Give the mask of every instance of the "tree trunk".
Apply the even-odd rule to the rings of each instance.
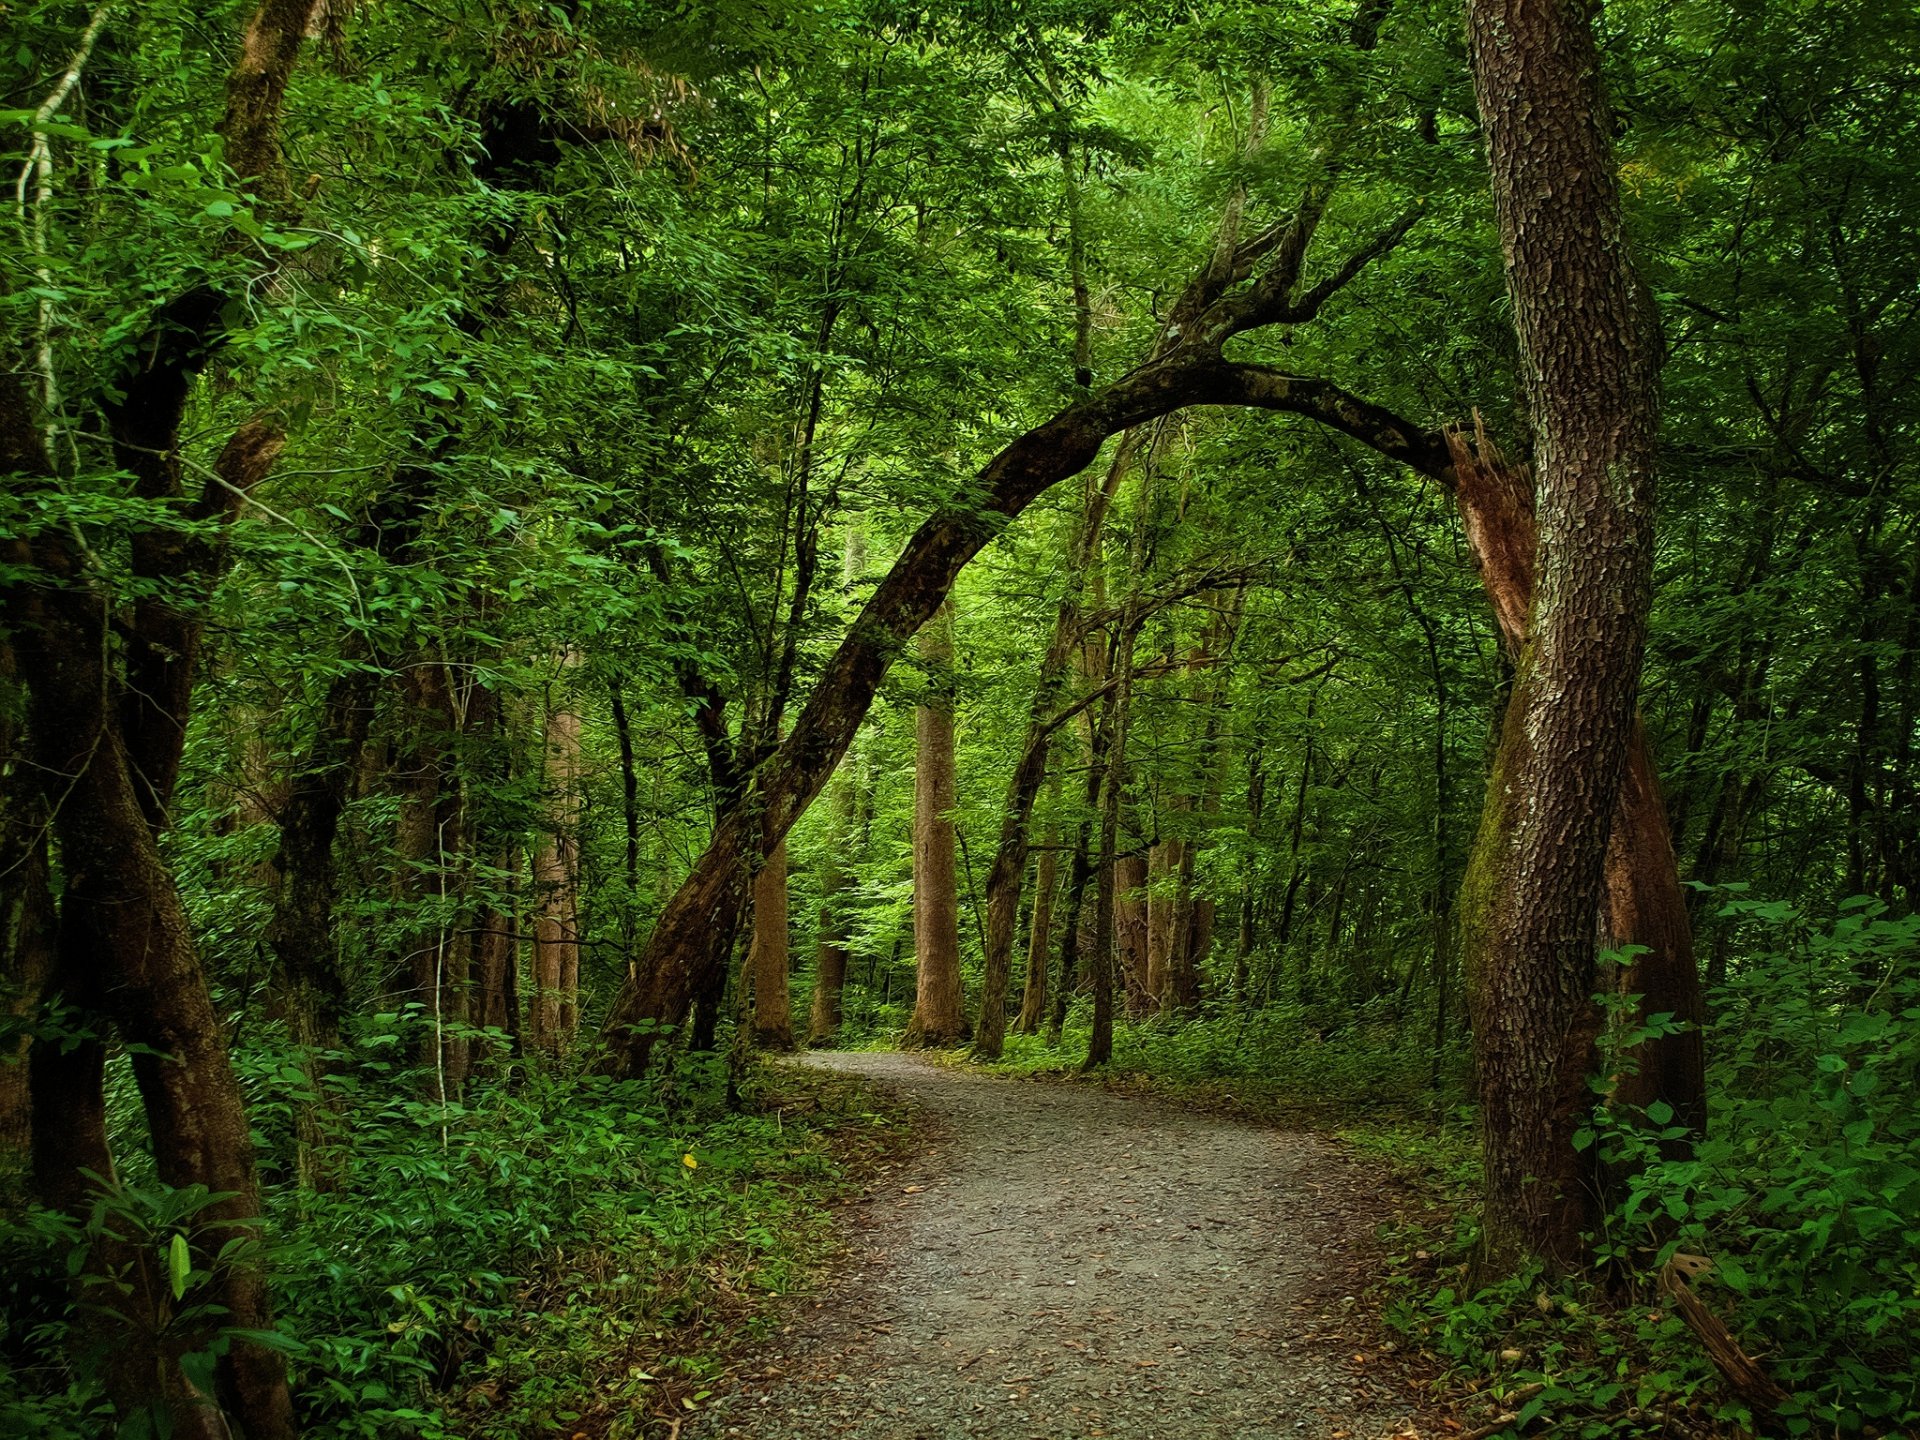
[[[1147,860],[1148,879],[1147,918],[1147,988],[1153,1013],[1164,1013],[1172,1007],[1176,952],[1185,943],[1180,888],[1180,877],[1185,841],[1165,838],[1150,847]]]
[[[553,1057],[569,1048],[577,1023],[578,951],[578,840],[579,802],[576,788],[580,759],[579,717],[568,708],[551,709],[546,722],[544,775],[553,820],[533,861],[533,883],[536,903],[532,974],[534,993],[529,1013],[528,1038],[534,1051]]]
[[[334,845],[371,720],[373,673],[355,668],[330,682],[312,740],[290,778],[273,867],[277,880],[274,908],[266,936],[276,962],[289,1028],[314,1101],[295,1104],[296,1169],[303,1187],[322,1193],[336,1189],[341,1175],[329,1155],[341,1139],[336,1108],[327,1103],[326,1078],[341,1044],[349,997],[335,961],[334,908],[339,890]]]
[[[27,1062],[33,1032],[30,1023],[56,965],[57,911],[51,890],[47,832],[52,817],[48,798],[32,767],[27,739],[4,712],[0,714],[0,844],[0,1018],[19,1026],[18,1036],[0,1048],[0,1179],[27,1168],[32,1131],[32,1086]],[[10,688],[16,676],[12,647],[0,641],[0,679]]]
[[[1633,945],[1645,948],[1611,978],[1611,989],[1640,997],[1633,1019],[1669,1013],[1683,1028],[1636,1046],[1628,1073],[1616,1077],[1611,1103],[1640,1110],[1659,1099],[1673,1108],[1676,1122],[1702,1134],[1706,1120],[1703,1031],[1706,1015],[1693,943],[1690,904],[1681,885],[1645,726],[1636,715],[1631,728],[1627,761],[1610,828],[1603,874],[1606,901],[1602,921],[1603,943],[1610,948]],[[1471,445],[1458,433],[1448,436],[1455,457],[1456,495],[1467,536],[1509,656],[1519,657],[1529,633],[1537,542],[1533,503],[1524,469],[1507,462],[1478,430]]]
[[[851,755],[829,787],[831,823],[819,863],[821,902],[815,970],[807,1042],[812,1047],[832,1046],[842,1018],[842,996],[849,959],[847,947],[848,918],[844,912],[847,885],[846,858],[854,840],[856,795],[853,774],[855,757]]]
[[[1649,303],[1634,275],[1621,222],[1598,60],[1587,7],[1572,0],[1468,0],[1473,68],[1537,454],[1538,583],[1461,907],[1481,1096],[1485,1182],[1484,1255],[1492,1269],[1507,1269],[1529,1253],[1556,1264],[1580,1260],[1591,1215],[1591,1168],[1573,1140],[1591,1108],[1587,1079],[1595,1066],[1595,926],[1609,836],[1630,742],[1651,579],[1653,454],[1657,423],[1657,356]]]
[[[1020,1011],[1015,1023],[1015,1033],[1030,1035],[1038,1032],[1046,1011],[1054,899],[1058,881],[1058,828],[1050,825],[1043,840],[1043,847],[1037,861],[1027,955],[1027,968]]]
[[[755,1046],[785,1052],[794,1049],[789,978],[790,956],[787,848],[783,840],[764,863],[754,881],[753,922],[747,965],[752,985],[752,1026]]]
[[[1005,1031],[1002,1016],[1027,859],[1032,809],[1046,773],[1051,737],[1063,719],[1059,713],[1072,661],[1081,651],[1080,621],[1083,590],[1112,501],[1139,442],[1131,431],[1121,441],[1101,483],[1088,482],[1080,518],[1067,549],[1067,586],[1057,605],[1051,637],[1041,663],[1030,708],[1027,731],[1002,814],[1002,828],[987,883],[988,922],[983,967],[982,1019],[974,1050],[984,1059],[999,1056]]]
[[[915,814],[913,855],[914,931],[917,972],[916,1006],[906,1033],[907,1044],[934,1047],[956,1043],[969,1037],[960,972],[954,826],[950,815],[955,803],[952,616],[950,606],[936,615],[921,635],[920,654],[929,667],[928,690],[916,712]]]
[[[1136,851],[1116,857],[1114,868],[1115,908],[1115,955],[1119,976],[1123,984],[1128,1014],[1137,1018],[1152,1012],[1152,994],[1148,981],[1149,903],[1144,892],[1148,882],[1148,861],[1145,855]]]

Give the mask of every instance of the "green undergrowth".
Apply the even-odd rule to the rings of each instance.
[[[804,1286],[834,1249],[830,1206],[902,1140],[896,1111],[847,1078],[768,1066],[750,1073],[737,1111],[723,1105],[724,1075],[705,1065],[648,1083],[624,1083],[571,1073],[525,1073],[471,1085],[463,1103],[439,1105],[419,1075],[365,1061],[337,1079],[349,1137],[337,1190],[298,1192],[275,1166],[291,1156],[292,1109],[303,1083],[284,1052],[243,1051],[270,1186],[278,1344],[288,1353],[304,1434],[317,1440],[497,1440],[534,1435],[637,1437],[662,1433],[703,1405],[731,1347],[764,1333],[773,1297]],[[91,1236],[49,1216],[17,1216],[1,1238],[11,1331],[0,1336],[0,1432],[70,1440],[115,1433],[85,1363],[70,1360],[63,1278]],[[135,1231],[165,1259],[203,1200],[129,1180],[102,1203],[105,1224]],[[203,1276],[185,1276],[183,1310]]]
[[[1431,1048],[1409,1039],[1388,1013],[1332,1016],[1296,1004],[1255,1009],[1222,1007],[1191,1017],[1116,1025],[1112,1061],[1087,1077],[1112,1089],[1157,1094],[1183,1103],[1266,1122],[1321,1129],[1421,1127],[1458,1098],[1458,1057],[1449,1053],[1439,1067],[1439,1089]],[[994,1071],[1019,1076],[1075,1076],[1081,1074],[1092,1022],[1085,999],[1076,1001],[1060,1034],[1009,1035]]]
[[[1475,1179],[1470,1140],[1463,1129],[1380,1151],[1417,1184],[1421,1200],[1388,1237],[1391,1258],[1381,1292],[1388,1322],[1436,1359],[1445,1393],[1490,1401],[1474,1417],[1494,1434],[1625,1438],[1652,1434],[1850,1436],[1920,1435],[1920,1105],[1920,919],[1889,919],[1874,901],[1853,901],[1830,919],[1735,896],[1723,914],[1744,924],[1750,949],[1728,985],[1713,996],[1709,1040],[1711,1109],[1707,1137],[1685,1158],[1664,1157],[1660,1144],[1682,1135],[1659,1105],[1637,1126],[1610,1121],[1604,1108],[1581,1140],[1627,1179],[1617,1190],[1595,1241],[1601,1279],[1554,1277],[1534,1268],[1492,1286],[1473,1284]],[[1676,1255],[1689,1257],[1694,1292],[1792,1399],[1760,1414],[1728,1387],[1660,1287],[1659,1275]]]

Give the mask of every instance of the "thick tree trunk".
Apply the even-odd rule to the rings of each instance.
[[[335,1108],[327,1103],[326,1079],[341,1043],[349,1000],[335,961],[334,908],[339,888],[334,845],[372,717],[373,673],[356,668],[330,682],[312,741],[294,769],[281,813],[280,840],[272,866],[277,878],[274,910],[266,938],[275,958],[287,1022],[314,1100],[295,1105],[296,1170],[304,1187],[322,1193],[337,1188],[340,1175],[329,1154],[341,1140]]]
[[[1603,942],[1611,949],[1631,944],[1645,949],[1610,979],[1620,994],[1641,996],[1634,1019],[1669,1013],[1683,1028],[1636,1046],[1629,1072],[1616,1078],[1611,1103],[1641,1110],[1658,1099],[1673,1108],[1677,1122],[1700,1134],[1707,1120],[1703,1036],[1705,1006],[1693,944],[1690,906],[1681,885],[1645,725],[1635,716],[1628,745],[1628,756],[1612,819],[1604,866]],[[1456,493],[1469,543],[1509,656],[1519,657],[1529,636],[1537,539],[1527,471],[1505,460],[1478,430],[1471,445],[1458,432],[1448,435],[1455,461]]]
[[[954,719],[952,683],[953,643],[950,607],[936,615],[921,635],[921,656],[929,667],[928,692],[916,709],[915,812],[913,854],[914,935],[917,971],[916,1006],[906,1033],[907,1044],[936,1047],[964,1041],[969,1035],[960,971],[954,825],[950,814],[955,803]]]
[[[1591,1105],[1587,1082],[1595,1061],[1595,928],[1608,841],[1630,742],[1651,578],[1653,461],[1658,409],[1656,340],[1623,233],[1589,8],[1572,0],[1468,0],[1471,50],[1537,457],[1538,583],[1461,907],[1482,1104],[1485,1259],[1499,1270],[1530,1254],[1563,1264],[1581,1258],[1591,1214],[1590,1165],[1572,1141]]]
[[[75,1002],[105,1011],[135,1054],[133,1062],[162,1183],[179,1187],[202,1185],[222,1196],[201,1210],[197,1264],[213,1272],[208,1297],[227,1309],[217,1324],[250,1330],[272,1327],[265,1277],[254,1257],[220,1260],[217,1252],[230,1240],[257,1236],[261,1211],[250,1133],[240,1091],[177,893],[162,860],[114,719],[101,703],[110,691],[98,642],[105,611],[82,591],[51,594],[22,639],[23,668],[34,677],[30,720],[39,764],[62,781],[55,827],[66,882],[61,901],[60,984]],[[220,1434],[216,1402],[255,1435],[278,1438],[295,1433],[281,1360],[273,1351],[239,1340],[218,1365],[216,1397],[195,1397],[172,1365],[129,1374],[114,1402],[125,1412],[162,1399],[186,1435]],[[85,1073],[46,1054],[34,1062],[36,1080],[45,1075],[50,1090],[36,1086],[36,1160],[45,1165],[37,1183],[50,1204],[66,1204],[76,1197],[69,1161],[96,1168],[104,1158],[105,1132],[93,1125],[56,1135],[97,1111],[98,1066]],[[173,1343],[199,1349],[214,1337],[205,1325],[177,1334]]]
[[[790,957],[787,849],[784,840],[765,861],[754,881],[753,921],[747,965],[752,987],[752,1024],[754,1045],[762,1049],[788,1051],[794,1048],[789,979]]]
[[[0,712],[0,904],[0,1017],[20,1026],[17,1038],[0,1047],[0,1184],[27,1169],[32,1130],[32,1086],[27,1062],[32,1031],[28,1021],[40,1007],[43,991],[56,966],[57,911],[51,890],[47,833],[51,818],[50,802],[33,769],[26,736]],[[17,676],[11,647],[0,641],[0,679],[10,689]]]

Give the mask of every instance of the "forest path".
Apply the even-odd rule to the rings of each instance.
[[[1360,1329],[1349,1294],[1362,1241],[1379,1218],[1379,1181],[1320,1137],[1271,1130],[1075,1084],[1022,1082],[932,1065],[902,1053],[814,1052],[799,1062],[864,1077],[906,1097],[934,1139],[854,1206],[853,1253],[836,1284],[745,1360],[741,1382],[722,1404],[688,1427],[687,1436],[798,1440],[1160,1440],[1311,1440],[1382,1433],[1406,1405],[1346,1361],[1361,1343],[1337,1332]]]

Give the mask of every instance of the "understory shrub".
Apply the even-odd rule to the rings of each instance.
[[[830,1232],[824,1203],[844,1173],[826,1139],[832,1127],[885,1125],[844,1087],[826,1104],[820,1082],[782,1078],[783,1093],[811,1085],[817,1097],[799,1106],[769,1101],[729,1114],[720,1103],[723,1067],[703,1061],[664,1085],[518,1067],[472,1083],[461,1100],[438,1101],[431,1074],[379,1056],[408,1053],[406,1017],[381,1015],[354,1047],[362,1059],[328,1080],[346,1137],[335,1189],[315,1191],[291,1184],[292,1114],[308,1083],[291,1050],[260,1044],[240,1052],[268,1179],[278,1343],[288,1352],[304,1434],[320,1440],[489,1440],[553,1432],[597,1405],[624,1413],[609,1434],[630,1434],[664,1396],[684,1410],[700,1403],[708,1321],[750,1331],[755,1297],[790,1289],[820,1255]],[[40,1211],[11,1216],[0,1236],[8,1331],[0,1336],[0,1433],[91,1440],[114,1429],[86,1361],[71,1358],[66,1280],[97,1233]],[[146,1180],[108,1188],[101,1207],[105,1220],[151,1212],[134,1232],[165,1261],[196,1200]]]
[[[1721,913],[1741,925],[1745,952],[1711,1000],[1709,1133],[1687,1159],[1664,1158],[1659,1145],[1682,1134],[1659,1104],[1638,1124],[1600,1110],[1587,1141],[1628,1176],[1597,1240],[1611,1277],[1606,1288],[1527,1273],[1478,1290],[1469,1284],[1475,1231],[1464,1221],[1445,1242],[1415,1229],[1404,1234],[1389,1287],[1388,1319],[1451,1363],[1458,1375],[1523,1397],[1511,1433],[1550,1419],[1557,1434],[1632,1435],[1679,1418],[1746,1431],[1760,1424],[1796,1435],[1910,1434],[1920,1423],[1920,1104],[1920,917],[1889,918],[1878,901],[1854,899],[1835,918],[1817,919],[1790,905],[1733,897]],[[1661,1270],[1677,1255],[1703,1257],[1712,1267],[1692,1281],[1698,1295],[1793,1398],[1776,1416],[1759,1418],[1725,1386],[1658,1286]]]

